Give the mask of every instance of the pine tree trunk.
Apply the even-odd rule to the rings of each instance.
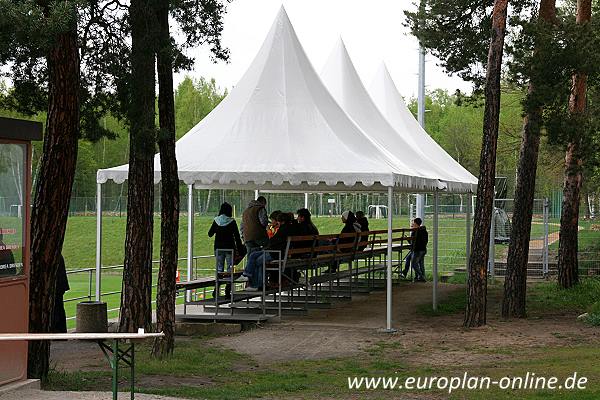
[[[569,288],[579,283],[578,270],[578,230],[580,199],[581,195],[583,160],[581,154],[581,137],[574,137],[568,144],[565,159],[565,173],[561,219],[559,236],[558,277],[559,286],[563,288]],[[569,101],[569,111],[571,115],[577,116],[586,112],[587,74],[576,72],[573,76],[571,94]],[[581,24],[588,23],[591,19],[591,0],[578,0],[576,23]]]
[[[137,332],[139,327],[151,331],[152,254],[154,186],[153,171],[153,162],[155,150],[155,73],[154,36],[155,16],[152,5],[152,0],[132,0],[129,13],[132,40],[131,61],[132,74],[131,83],[131,103],[129,107],[130,145],[126,239],[119,330],[123,332]]]
[[[485,99],[483,139],[480,161],[480,169],[471,250],[471,255],[469,260],[467,306],[465,313],[464,326],[469,327],[486,325],[487,290],[487,265],[489,249],[491,219],[492,215],[495,180],[496,157],[499,123],[500,101],[500,81],[507,13],[508,0],[495,0],[492,19],[492,33],[488,56],[485,91]]]
[[[534,198],[538,155],[539,151],[542,108],[543,104],[533,104],[524,119],[515,193],[514,209],[504,288],[504,296],[502,306],[502,314],[503,318],[515,317],[520,318],[526,317],[526,287],[530,237]],[[540,22],[554,23],[556,18],[555,0],[541,0],[539,14]],[[529,85],[528,94],[529,99],[536,101],[536,85],[532,80]],[[533,56],[539,56],[539,52]]]
[[[34,333],[46,333],[50,331],[51,318],[53,314],[56,273],[63,244],[67,221],[70,197],[74,180],[78,146],[79,130],[79,92],[80,66],[76,30],[74,26],[71,31],[58,35],[56,44],[47,56],[49,87],[48,111],[42,157],[35,192],[31,223],[31,255],[29,309],[29,332]],[[49,366],[49,342],[31,341],[29,345],[28,364],[28,377],[46,379]]]
[[[158,40],[160,44],[157,54],[157,64],[159,88],[159,97],[158,104],[159,110],[160,130],[158,142],[161,159],[162,190],[160,268],[158,279],[157,300],[157,330],[165,334],[164,338],[157,339],[154,343],[152,352],[154,356],[161,358],[172,354],[174,347],[175,321],[176,287],[176,279],[178,252],[179,211],[180,205],[178,171],[175,150],[175,110],[173,88],[173,63],[169,29],[169,1],[164,1],[158,6],[157,13],[159,36]]]

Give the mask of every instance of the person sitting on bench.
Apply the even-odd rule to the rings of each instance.
[[[297,210],[298,233],[298,235],[306,236],[313,235],[319,235],[318,228],[314,224],[311,219],[311,214],[309,210],[305,208],[300,208],[302,209]]]
[[[277,217],[283,212],[279,210],[276,210],[271,213],[269,217],[270,222],[268,226],[267,227],[267,234],[269,239],[273,237],[276,234],[279,227],[279,223],[277,221]]]
[[[352,211],[346,211],[341,215],[341,219],[344,224],[344,226],[339,234],[352,233],[360,233],[361,229],[360,224],[356,221],[356,217]],[[336,261],[332,266],[327,268],[323,273],[333,273],[337,272],[339,263]],[[344,244],[351,243],[356,239],[350,238],[342,238],[338,239],[338,244]],[[354,250],[351,248],[345,248],[340,250],[340,252],[350,252]]]
[[[363,211],[356,211],[355,215],[356,217],[356,222],[360,225],[361,231],[362,232],[369,232],[369,222]],[[368,240],[368,233],[361,235],[360,241],[363,242],[367,242]],[[367,246],[363,244],[363,245],[359,246],[358,249],[360,251],[364,250]]]
[[[226,260],[227,262],[227,272],[230,272],[233,264],[232,253],[230,250],[241,249],[243,245],[241,239],[236,221],[232,217],[232,207],[229,203],[225,202],[220,207],[219,215],[215,217],[208,233],[209,238],[215,236],[214,246],[214,250],[216,262],[216,268],[219,273],[224,272],[224,266]],[[231,285],[226,283],[225,294],[229,298],[231,291]],[[216,298],[216,290],[221,288],[215,288],[212,294]]]
[[[283,256],[287,243],[287,238],[294,235],[294,226],[290,217],[290,213],[280,213],[278,217],[279,228],[276,234],[270,239],[268,245],[264,248],[269,251],[256,251],[248,256],[247,263],[242,275],[235,281],[242,282],[249,282],[249,286],[244,290],[249,291],[257,291],[262,287],[263,283],[262,269],[263,263],[268,263],[275,259],[275,254],[268,252],[271,251],[281,251]]]

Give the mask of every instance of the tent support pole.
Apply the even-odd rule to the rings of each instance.
[[[388,187],[388,216],[387,239],[387,294],[386,327],[385,332],[390,333],[396,332],[396,330],[392,328],[392,244],[393,246],[392,237],[392,226],[393,218],[392,220],[393,210],[393,187]]]
[[[437,188],[434,193],[434,205],[433,228],[434,239],[433,242],[433,266],[432,270],[433,276],[433,285],[432,302],[433,310],[437,312],[438,302],[438,263],[439,225],[439,194]]]
[[[187,282],[191,281],[193,265],[193,247],[194,239],[193,241],[194,229],[194,213],[193,190],[193,184],[188,186],[188,221],[187,244]],[[186,301],[189,302],[191,301],[191,292],[186,290]]]
[[[466,244],[466,268],[467,276],[469,276],[469,262],[471,251],[471,229],[472,207],[472,196],[469,192],[468,196],[468,200],[466,203]]]
[[[260,191],[257,189],[255,191],[255,200],[258,199]]]
[[[96,224],[96,285],[95,287],[96,291],[95,298],[96,296],[96,301],[101,302],[101,278],[102,256],[102,184],[97,182],[96,215],[97,219]]]
[[[308,209],[308,193],[304,193],[304,208],[307,209]]]

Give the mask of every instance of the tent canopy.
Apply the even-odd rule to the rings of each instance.
[[[325,87],[306,55],[283,7],[256,57],[236,87],[214,110],[176,143],[179,179],[198,188],[214,188],[313,191],[381,191],[388,187],[398,187],[408,191],[429,191],[448,188],[435,170],[410,161],[404,153],[395,153],[388,150],[388,144],[375,139],[350,118]],[[120,184],[128,178],[128,165],[98,171],[97,182],[103,183],[110,179]],[[160,159],[157,153],[154,164],[154,182],[160,182]]]
[[[425,155],[431,159],[456,182],[467,184],[475,191],[478,179],[455,160],[436,142],[430,136],[420,125],[405,103],[391,77],[386,65],[382,63],[370,87],[369,91],[374,102],[385,117],[402,137],[414,147],[419,148]],[[451,182],[449,186],[455,186]]]
[[[364,86],[352,62],[345,45],[341,38],[333,50],[321,74],[323,81],[336,100],[354,121],[378,143],[404,162],[401,166],[408,164],[429,176],[435,176],[442,180],[451,191],[471,191],[473,180],[460,174],[454,173],[456,162],[442,150],[443,155],[429,152],[423,147],[422,143],[430,144],[426,140],[413,140],[413,135],[419,139],[420,135],[430,136],[416,123],[414,127],[408,123],[392,125],[380,111]],[[399,112],[408,111],[409,115],[401,121],[408,118],[416,122],[404,104],[398,104]],[[412,135],[409,129],[415,130]]]

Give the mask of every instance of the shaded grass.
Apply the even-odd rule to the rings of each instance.
[[[561,289],[556,282],[546,282],[538,283],[528,286],[527,291],[528,303],[527,305],[529,313],[534,314],[553,313],[583,313],[594,303],[600,301],[600,277],[582,277],[580,284],[570,289]]]
[[[569,289],[561,289],[556,282],[538,282],[527,285],[527,306],[528,314],[532,316],[555,314],[579,314],[590,311],[590,307],[595,304],[600,304],[600,277],[583,277],[579,285]],[[462,312],[466,309],[466,294],[464,290],[457,290],[439,302],[437,311],[433,311],[430,304],[422,304],[417,307],[417,313],[426,316],[450,315]],[[488,298],[497,297],[501,302],[503,287],[503,280],[499,279],[492,283],[488,283]],[[462,283],[458,280],[450,283]],[[600,312],[594,314],[600,315]]]
[[[461,289],[449,294],[445,299],[441,300],[438,304],[437,310],[433,311],[431,304],[421,304],[417,306],[417,313],[424,316],[437,316],[457,314],[464,311],[466,306],[466,294],[464,289]]]

